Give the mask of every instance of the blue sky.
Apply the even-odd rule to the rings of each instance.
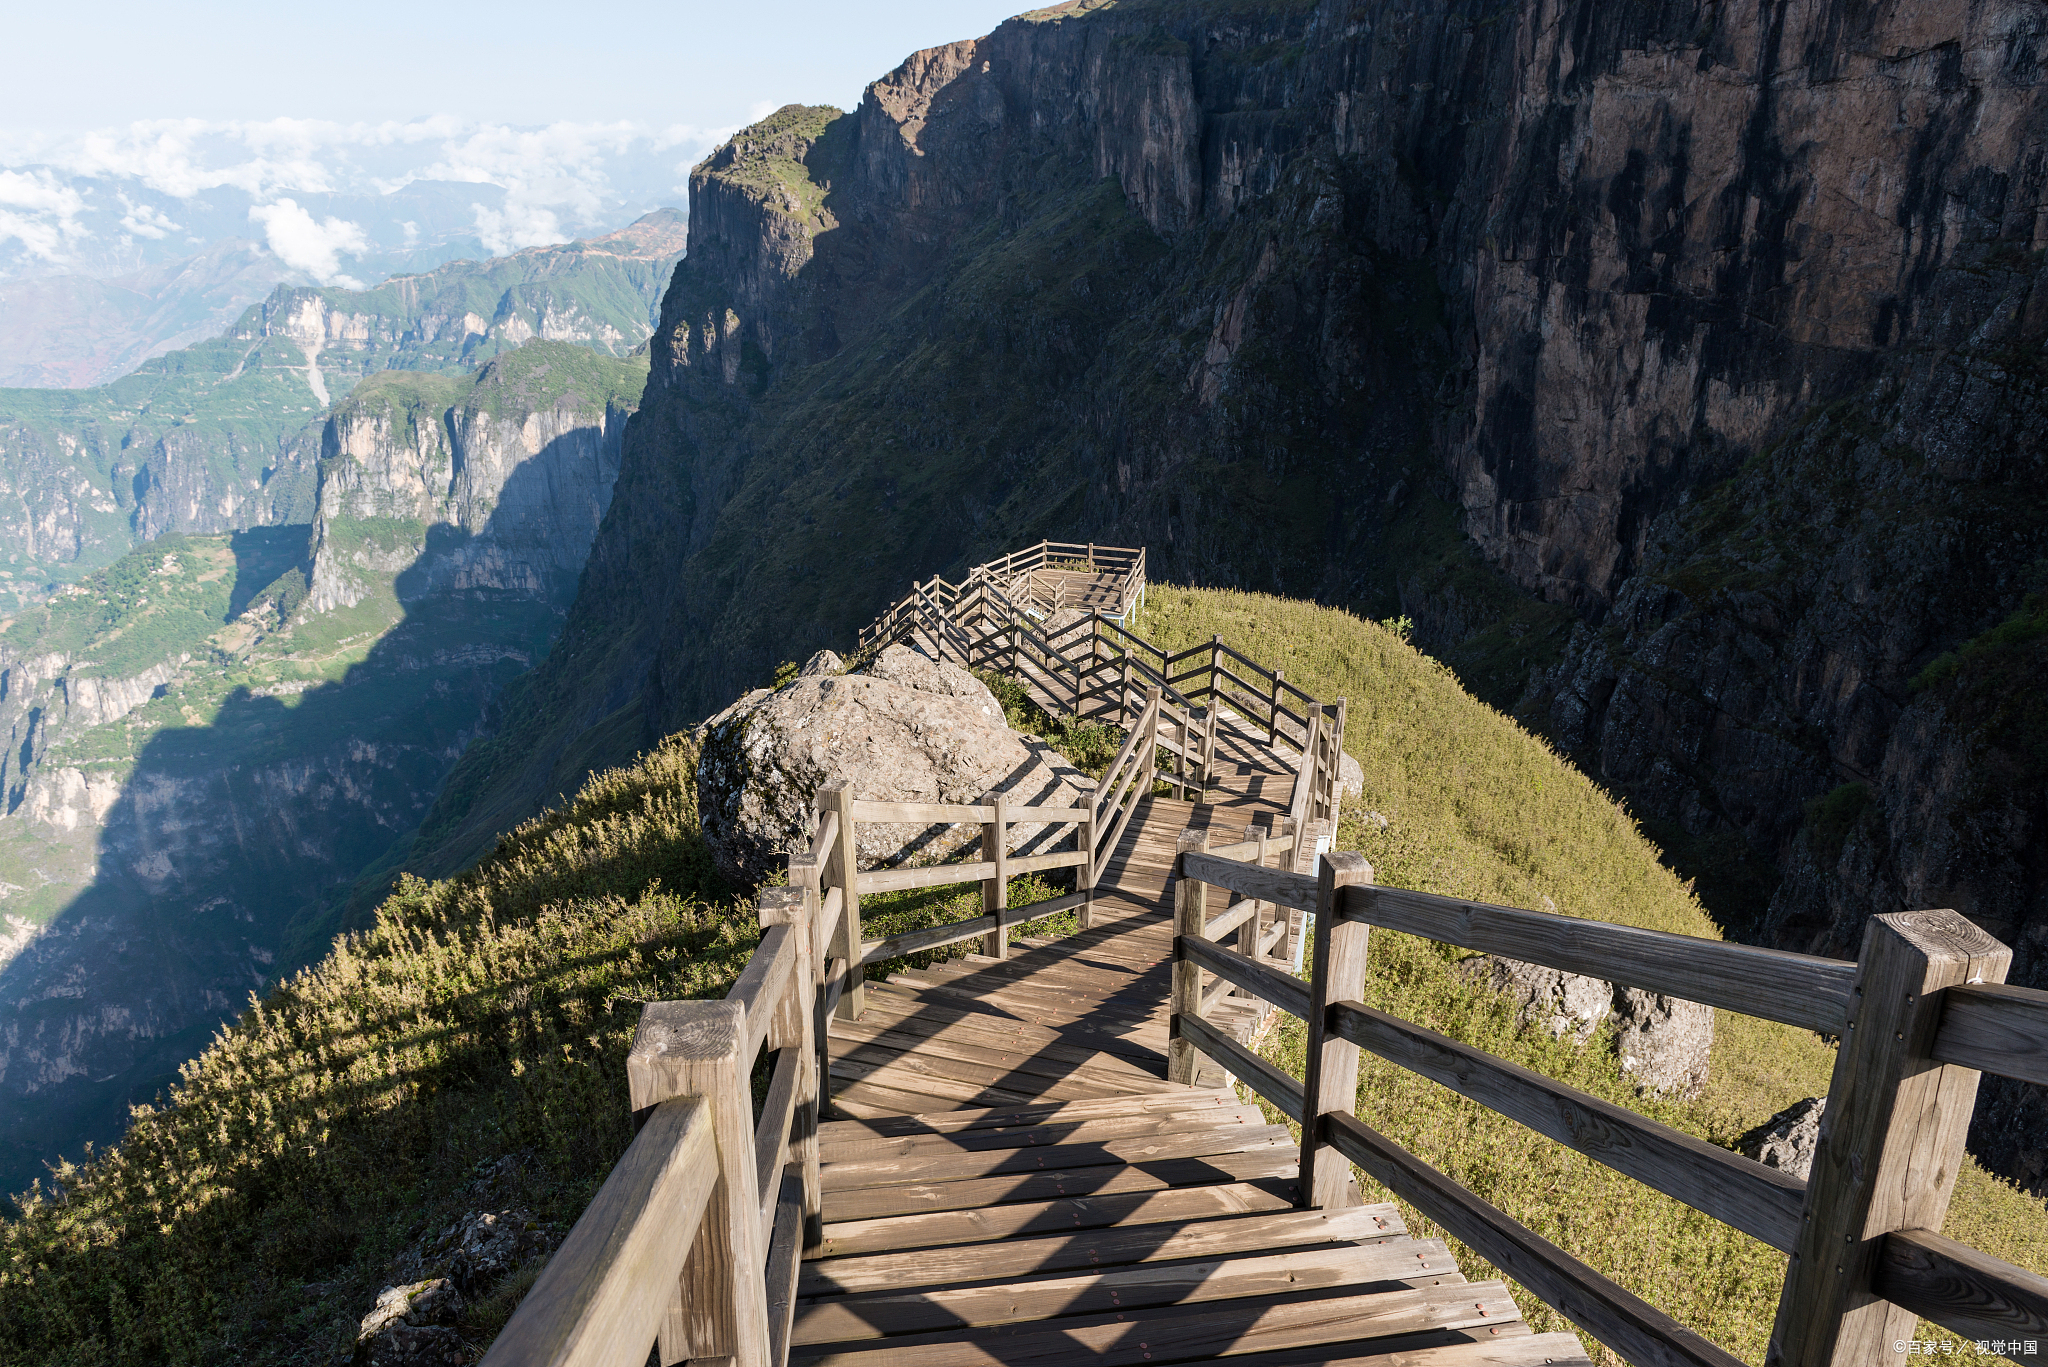
[[[719,127],[744,121],[758,106],[798,102],[851,106],[864,86],[918,48],[981,34],[1028,5],[967,0],[840,4],[785,0],[750,3],[614,3],[587,5],[506,0],[459,4],[378,0],[336,6],[209,0],[107,0],[81,5],[42,2],[7,6],[8,80],[0,85],[0,131],[70,133],[155,119],[401,121],[436,115],[518,125],[624,120],[666,126]]]

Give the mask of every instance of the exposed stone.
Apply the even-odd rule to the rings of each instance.
[[[800,670],[799,677],[806,678],[842,675],[846,668],[843,659],[831,649],[822,649],[814,654]]]
[[[1640,1090],[1667,1096],[1694,1096],[1709,1076],[1714,1017],[1710,1007],[1500,956],[1481,955],[1462,961],[1457,971],[1468,981],[1489,987],[1509,998],[1523,1027],[1541,1028],[1557,1039],[1569,1034],[1581,1043],[1590,1039],[1604,1021],[1614,1023],[1616,1051],[1622,1070]]]
[[[1632,988],[1617,988],[1613,994],[1613,1018],[1616,1026],[1616,1048],[1622,1071],[1642,1090],[1665,1096],[1691,1097],[1697,1094],[1708,1078],[1714,1026],[1711,1006]]]
[[[1073,806],[1094,784],[1049,747],[1010,731],[994,695],[966,669],[894,645],[861,674],[800,677],[774,693],[756,692],[703,727],[698,780],[703,827],[722,870],[745,882],[759,881],[804,834],[816,792],[831,783],[844,780],[857,798],[912,802],[974,803],[996,790],[1020,804]],[[883,861],[926,862],[958,851],[979,838],[979,827],[862,823],[857,833],[858,860],[864,869]],[[1011,828],[1011,849],[1029,853],[1046,849],[1073,827],[1021,824]]]
[[[1459,964],[1460,973],[1469,981],[1483,984],[1508,997],[1515,1006],[1518,1020],[1524,1027],[1542,1028],[1555,1039],[1571,1033],[1580,1043],[1590,1038],[1613,1009],[1614,995],[1611,985],[1595,978],[1571,974],[1541,965],[1483,954]]]
[[[542,1242],[532,1215],[522,1210],[476,1213],[444,1231],[434,1249],[445,1258],[446,1275],[464,1292],[473,1296],[513,1269]]]
[[[457,1332],[441,1326],[457,1318],[465,1300],[452,1279],[441,1277],[385,1288],[359,1326],[354,1357],[357,1367],[410,1367],[427,1364],[462,1362],[464,1344]]]
[[[1765,1166],[1779,1169],[1802,1180],[1808,1178],[1819,1140],[1820,1127],[1826,1108],[1826,1098],[1816,1097],[1802,1100],[1772,1116],[1768,1121],[1743,1135],[1736,1142],[1737,1151]]]

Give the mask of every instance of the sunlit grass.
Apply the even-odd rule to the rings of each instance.
[[[1719,940],[1712,918],[1616,801],[1517,723],[1467,694],[1447,668],[1408,646],[1395,632],[1337,610],[1256,594],[1152,585],[1138,633],[1171,651],[1218,635],[1321,700],[1348,699],[1345,747],[1363,767],[1363,795],[1344,807],[1336,845],[1365,852],[1380,883]],[[1787,1260],[1762,1244],[1413,1074],[1367,1056],[1361,1068],[1357,1113],[1371,1125],[1587,1263],[1750,1362],[1762,1360]],[[1459,951],[1396,933],[1373,933],[1368,988],[1370,1003],[1723,1146],[1796,1099],[1827,1093],[1834,1049],[1814,1033],[1718,1011],[1710,1081],[1698,1098],[1668,1101],[1640,1096],[1619,1072],[1606,1030],[1583,1048],[1518,1031],[1496,995],[1469,987],[1451,972]],[[2048,1226],[2041,1204],[1969,1162],[1961,1176],[1946,1233],[2026,1267],[2048,1271]],[[1299,1077],[1303,1063],[1300,1027],[1276,1029],[1266,1052]],[[1539,1330],[1572,1327],[1520,1287],[1516,1299]],[[1451,1239],[1468,1277],[1500,1276],[1485,1260]],[[1404,1204],[1404,1215],[1418,1234],[1444,1234]],[[1620,1361],[1586,1338],[1596,1362]],[[1954,1337],[1924,1324],[1921,1338]]]

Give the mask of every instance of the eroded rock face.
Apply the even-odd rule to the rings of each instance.
[[[1666,1096],[1695,1096],[1709,1076],[1714,1017],[1710,1007],[1500,956],[1480,955],[1463,961],[1457,968],[1463,978],[1501,993],[1514,1004],[1519,1022],[1526,1027],[1541,1028],[1556,1039],[1569,1035],[1583,1044],[1605,1023],[1612,1022],[1621,1069],[1640,1090]]]
[[[359,1328],[354,1356],[355,1367],[431,1367],[462,1362],[466,1356],[464,1342],[456,1330],[445,1326],[459,1315],[465,1301],[453,1282],[444,1277],[385,1288]]]
[[[856,798],[933,803],[975,803],[998,791],[1020,804],[1072,806],[1094,785],[1046,746],[1009,730],[998,702],[970,672],[896,645],[859,675],[805,675],[773,693],[754,693],[707,724],[697,772],[704,830],[723,871],[742,882],[759,882],[806,833],[817,790],[843,780]],[[881,862],[927,862],[955,852],[979,838],[979,827],[861,823],[856,840],[862,868]],[[1016,825],[1011,828],[1011,848],[1028,852],[1047,847],[1071,826]]]
[[[1571,1033],[1581,1043],[1589,1039],[1613,1009],[1612,986],[1597,979],[1498,956],[1483,955],[1460,964],[1461,972],[1471,981],[1482,983],[1511,1000],[1523,1026],[1543,1029],[1555,1039]]]
[[[1618,988],[1614,990],[1612,1018],[1616,1027],[1616,1048],[1622,1069],[1640,1089],[1662,1095],[1695,1096],[1708,1079],[1714,1026],[1711,1006],[1631,988]]]
[[[1765,1166],[1779,1169],[1803,1180],[1809,1177],[1827,1104],[1826,1098],[1807,1098],[1776,1114],[1762,1125],[1740,1137],[1736,1142],[1737,1151]]]

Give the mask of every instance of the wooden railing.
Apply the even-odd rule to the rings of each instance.
[[[1154,645],[1112,616],[1092,612],[1054,629],[978,568],[958,587],[937,579],[918,587],[863,635],[863,650],[871,652],[896,641],[920,637],[941,658],[1009,675],[1069,716],[1147,733],[1167,758],[1167,776],[1177,798],[1202,800],[1214,784],[1216,743],[1226,733],[1281,754],[1282,742],[1298,746],[1295,780],[1287,812],[1293,830],[1335,818],[1347,702],[1324,703],[1227,644],[1220,637],[1175,653]],[[1020,563],[1045,553],[1046,544],[1011,559]],[[1160,700],[1156,711],[1148,711],[1154,691]],[[1099,791],[1110,790],[1116,766]]]
[[[910,631],[935,625],[931,618],[948,614],[958,598],[976,584],[989,584],[1034,619],[1042,619],[1064,608],[1089,606],[1068,576],[1055,571],[1074,570],[1119,576],[1113,610],[1103,615],[1122,623],[1143,604],[1146,587],[1146,549],[1042,541],[1037,545],[973,567],[958,586],[936,576],[926,582],[913,582],[908,594],[860,632],[857,654],[871,654],[886,645],[903,639]]]
[[[658,1340],[662,1362],[727,1357],[738,1367],[781,1367],[787,1361],[798,1261],[821,1237],[817,1123],[830,1101],[827,1019],[859,1016],[866,965],[979,936],[986,954],[1005,957],[1008,928],[1079,906],[1085,920],[1094,889],[1092,807],[1013,804],[998,792],[979,805],[858,801],[842,783],[817,795],[808,847],[790,855],[788,886],[762,891],[757,905],[764,936],[724,1000],[649,1002],[627,1059],[630,1102],[640,1129],[485,1357],[485,1367],[607,1367],[641,1363]],[[856,853],[860,823],[929,826],[980,823],[982,858],[972,862],[860,870]],[[861,936],[862,894],[962,883],[982,885],[985,914],[874,941]],[[1009,879],[1023,872],[1075,868],[1077,891],[1015,908],[1008,906]],[[1041,845],[1072,840],[1073,849],[1012,856],[1007,847],[1015,825],[1045,826]],[[763,1048],[774,1056],[765,1100],[755,1107],[749,1080]]]
[[[1941,1236],[1981,1070],[2048,1084],[2048,993],[2002,985],[2012,952],[1950,910],[1875,916],[1854,964],[1372,885],[1372,868],[1355,852],[1326,855],[1315,877],[1242,862],[1243,846],[1207,852],[1200,832],[1186,833],[1178,856],[1171,1075],[1191,1079],[1199,1051],[1302,1125],[1300,1192],[1305,1205],[1329,1208],[1349,1202],[1348,1162],[1356,1165],[1638,1367],[1735,1367],[1737,1360],[1372,1130],[1353,1115],[1361,1048],[1426,1077],[1791,1255],[1768,1358],[1773,1367],[1847,1367],[1898,1360],[1894,1348],[1924,1317],[1970,1339],[2018,1341],[2048,1337],[2048,1280]],[[1811,1177],[1804,1182],[1362,1003],[1369,928],[1375,925],[1835,1035],[1842,1039]],[[1317,918],[1313,969],[1306,983],[1217,940],[1230,919],[1208,915],[1208,887],[1297,908]],[[1307,1022],[1306,1077],[1295,1079],[1207,1023],[1208,979],[1249,993]]]
[[[1077,907],[1087,925],[1098,868],[1092,856],[1096,816],[1093,806],[1014,805],[1004,793],[989,793],[979,805],[859,801],[842,782],[820,790],[817,800],[822,832],[833,838],[814,842],[813,853],[791,859],[790,880],[829,909],[842,908],[826,952],[824,1012],[851,1020],[861,1016],[867,965],[979,937],[984,955],[1006,958],[1010,928]],[[983,892],[983,915],[871,941],[862,937],[861,897],[872,893],[978,882]],[[858,870],[857,831],[862,822],[927,827],[972,823],[980,825],[979,860]],[[1075,868],[1077,890],[1022,906],[1009,906],[1009,880],[1022,873]],[[1047,827],[1037,843],[1047,845],[1072,839],[1073,848],[1017,856],[1009,851],[1011,829],[1019,824]],[[1052,829],[1071,825],[1071,832]]]

